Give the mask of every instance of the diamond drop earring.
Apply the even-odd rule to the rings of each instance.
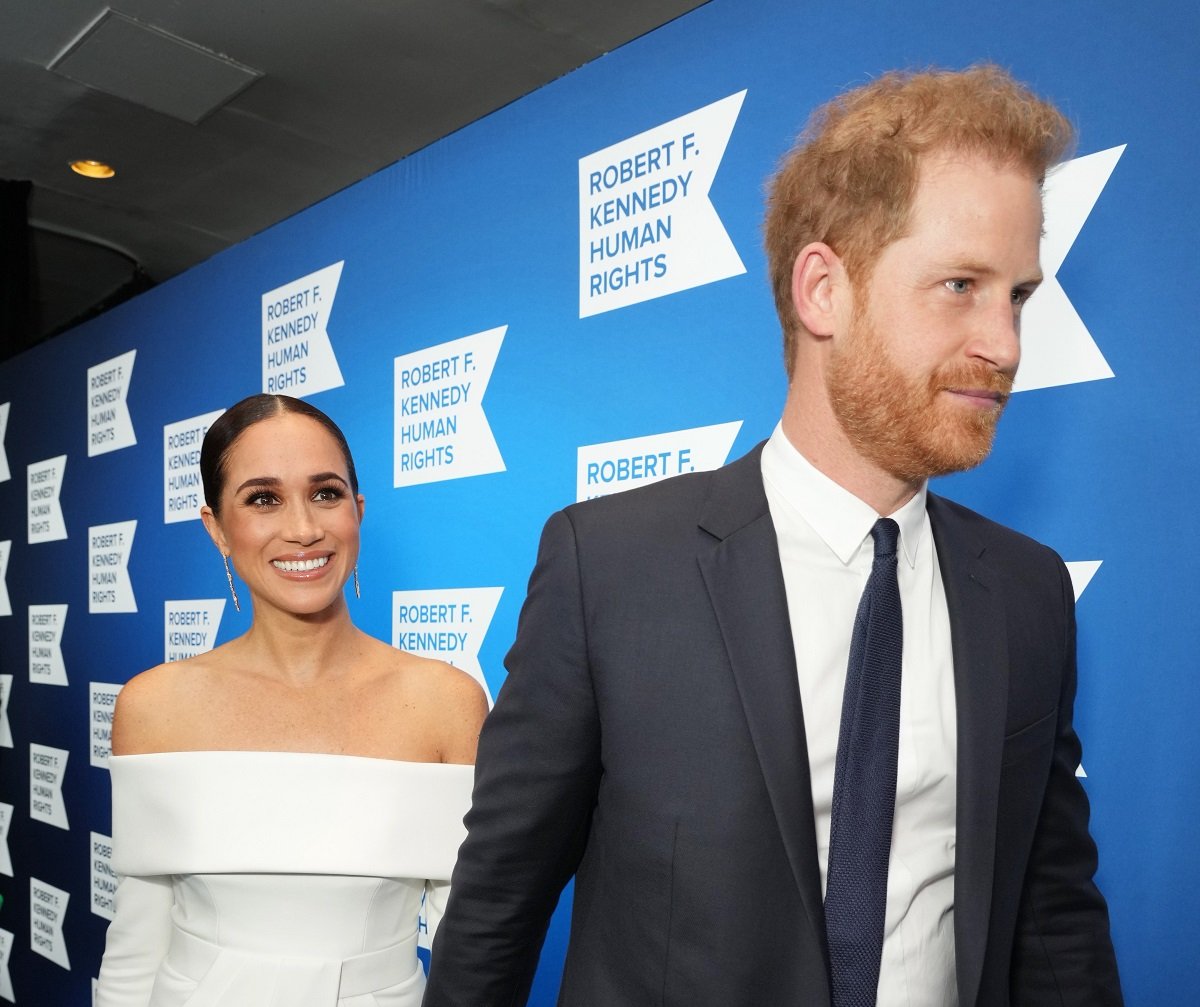
[[[227,554],[222,554],[225,571],[235,609],[240,613],[240,606],[233,579],[229,563],[229,559]]]

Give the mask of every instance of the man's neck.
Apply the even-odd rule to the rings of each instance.
[[[903,480],[881,469],[856,451],[821,397],[801,395],[794,385],[790,388],[781,421],[783,432],[792,446],[823,474],[869,505],[879,514],[885,516],[892,514],[913,498],[922,484]]]

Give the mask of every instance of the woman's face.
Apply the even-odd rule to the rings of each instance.
[[[257,603],[299,614],[318,614],[337,602],[357,560],[363,497],[352,495],[346,463],[336,439],[318,422],[301,414],[283,413],[249,426],[232,444],[225,460],[225,482],[221,497],[219,518],[207,507],[202,510],[203,521],[218,548],[227,553]]]

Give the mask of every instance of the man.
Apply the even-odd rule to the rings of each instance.
[[[782,421],[768,442],[722,469],[567,508],[548,521],[508,665],[509,677],[481,736],[473,808],[434,953],[426,1007],[524,1004],[549,915],[566,880],[576,877],[571,933],[559,1004],[593,1006],[1120,1004],[1121,997],[1104,903],[1092,880],[1096,864],[1072,718],[1075,678],[1073,586],[1060,559],[1048,549],[926,491],[928,477],[976,466],[987,454],[1018,363],[1020,309],[1040,281],[1041,180],[1072,140],[1064,117],[993,66],[956,73],[890,74],[820,109],[774,181],[765,231],[790,380]]]

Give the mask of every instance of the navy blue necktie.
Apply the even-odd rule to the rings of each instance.
[[[889,861],[896,788],[902,653],[902,618],[897,576],[898,527],[895,521],[881,517],[870,530],[875,546],[873,567],[856,614],[846,679],[836,758],[825,908],[834,1007],[871,1007],[875,1006],[881,961]]]

